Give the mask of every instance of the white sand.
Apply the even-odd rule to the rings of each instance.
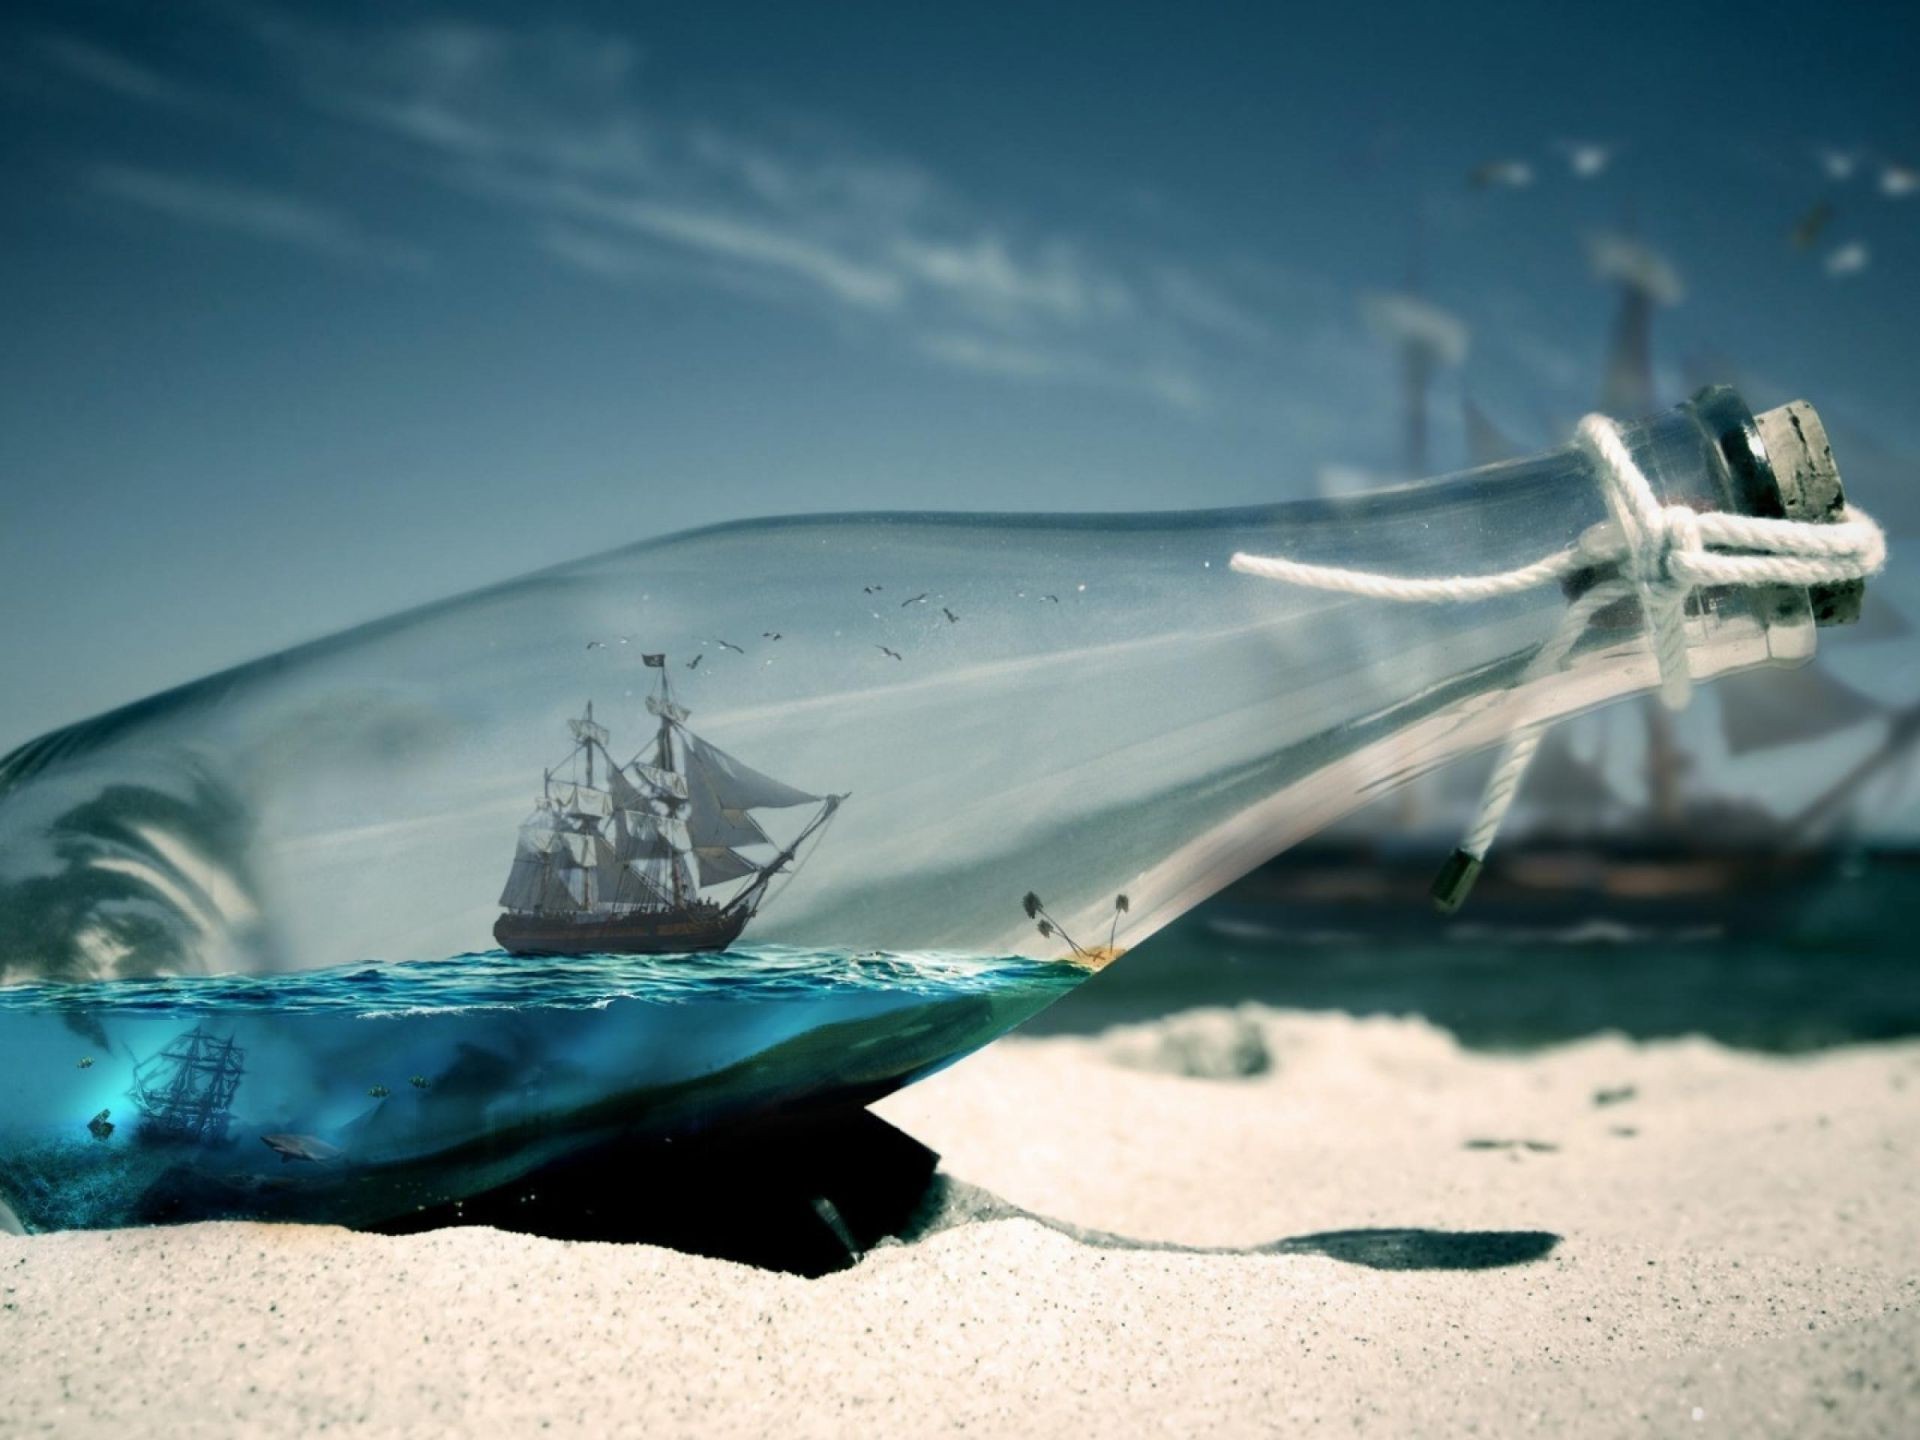
[[[1206,1024],[1277,1067],[1254,1080],[1201,1080],[1124,1067],[1219,1054],[1218,1033],[1169,1047],[1164,1030],[1096,1040],[1009,1041],[883,1106],[888,1117],[945,1152],[948,1171],[1035,1212],[1138,1239],[1233,1247],[1370,1227],[1558,1234],[1546,1258],[1500,1269],[1381,1270],[1309,1253],[1208,1255],[1086,1245],[1029,1220],[974,1223],[875,1253],[852,1272],[810,1282],[644,1247],[566,1244],[472,1229],[394,1240],[320,1228],[220,1226],[0,1239],[0,1434],[450,1433],[849,1434],[1421,1433],[1911,1435],[1920,1421],[1920,1044],[1842,1051],[1796,1061],[1738,1055],[1701,1042],[1642,1046],[1604,1040],[1525,1059],[1466,1055],[1419,1023],[1215,1014]],[[1431,1261],[1486,1253],[1440,1236],[1406,1242]],[[1463,1149],[1470,1140],[1538,1142],[1558,1149]],[[1593,1092],[1626,1086],[1634,1098],[1596,1107]]]

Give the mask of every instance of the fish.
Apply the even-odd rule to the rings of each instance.
[[[92,1067],[95,1063],[93,1057],[89,1056],[83,1056],[77,1063],[77,1068],[84,1070]]]
[[[376,1084],[368,1088],[368,1095],[373,1098],[385,1098],[389,1096],[390,1092],[389,1088],[381,1084]]]
[[[424,1090],[430,1088],[431,1082],[425,1077],[421,1075],[415,1075],[410,1078],[410,1083],[414,1088]]]
[[[107,1141],[117,1127],[109,1120],[110,1110],[105,1108],[89,1121],[88,1128],[96,1141]]]
[[[274,1134],[261,1136],[262,1143],[279,1155],[283,1163],[294,1161],[321,1163],[337,1159],[344,1153],[340,1148],[310,1135],[298,1134]]]

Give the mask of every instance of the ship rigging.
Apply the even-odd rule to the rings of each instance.
[[[133,1088],[127,1093],[142,1114],[141,1135],[146,1138],[220,1144],[228,1138],[232,1104],[244,1073],[245,1053],[236,1046],[231,1035],[219,1039],[197,1026],[135,1066]]]
[[[493,934],[503,949],[522,954],[654,954],[719,950],[733,942],[765,902],[773,879],[795,868],[803,846],[825,828],[846,796],[811,794],[752,768],[687,728],[690,712],[673,699],[665,654],[646,654],[644,666],[660,671],[658,690],[646,698],[646,709],[658,722],[653,739],[631,761],[619,762],[609,748],[610,731],[594,719],[591,700],[583,716],[568,721],[574,745],[559,769],[546,770],[535,810],[523,824]],[[753,816],[755,810],[818,806],[791,841],[778,846]],[[776,850],[763,862],[745,852]]]

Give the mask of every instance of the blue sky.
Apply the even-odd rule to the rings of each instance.
[[[1462,391],[1528,445],[1554,440],[1595,399],[1611,296],[1590,265],[1589,238],[1628,225],[1673,263],[1685,295],[1661,316],[1658,362],[1670,399],[1703,373],[1742,380],[1758,404],[1804,393],[1874,454],[1874,482],[1914,479],[1920,316],[1920,109],[1912,100],[1920,24],[1893,6],[1811,18],[1803,7],[1069,6],[313,6],[15,4],[0,23],[0,675],[0,745],[204,672],[418,602],[650,534],[757,513],[850,508],[1157,508],[1229,504],[1309,493],[1325,465],[1391,472],[1400,445],[1392,352],[1364,319],[1362,296],[1418,283],[1470,329],[1469,353],[1436,394],[1435,466],[1459,464]],[[1832,216],[1805,250],[1787,234],[1824,197]],[[1868,506],[1920,516],[1912,498],[1855,491]]]

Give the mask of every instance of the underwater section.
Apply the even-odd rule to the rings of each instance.
[[[0,986],[0,1041],[9,1092],[0,1114],[0,1198],[31,1231],[229,1218],[289,1219],[365,1225],[508,1182],[574,1149],[615,1139],[662,1140],[777,1111],[867,1103],[986,1044],[1068,991],[1089,973],[1076,963],[955,954],[862,953],[751,945],[701,955],[526,957],[496,951],[441,960],[357,965],[271,976],[204,976]]]

